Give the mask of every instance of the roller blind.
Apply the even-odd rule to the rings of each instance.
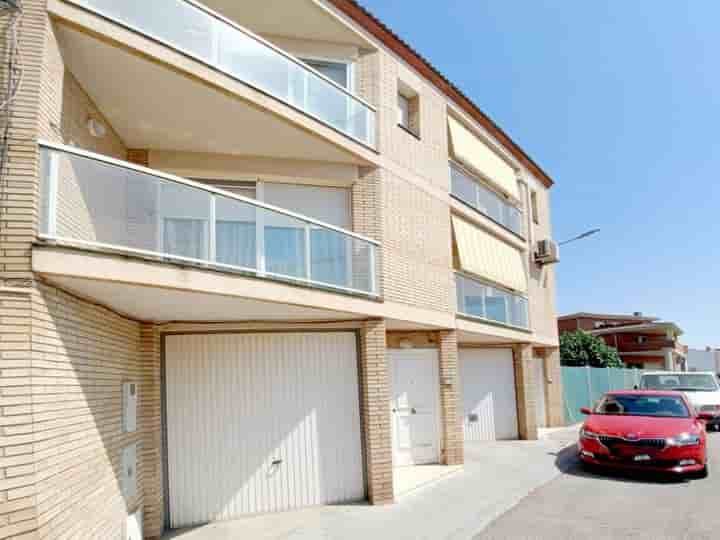
[[[454,118],[448,116],[448,127],[450,142],[450,151],[453,158],[481,174],[496,187],[507,195],[519,202],[520,196],[515,171],[477,137]]]
[[[523,262],[522,252],[518,250],[480,229],[453,215],[452,222],[460,263],[462,269],[522,293],[527,292],[527,279]]]
[[[314,186],[267,182],[263,184],[264,193],[263,197],[265,202],[324,222],[345,229],[351,229],[350,191],[344,188]]]

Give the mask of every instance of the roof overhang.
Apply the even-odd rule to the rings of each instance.
[[[433,84],[459,107],[488,131],[499,142],[525,167],[540,181],[549,189],[554,183],[553,179],[536,163],[487,115],[469,98],[436,68],[376,17],[354,0],[325,0],[362,27],[421,74],[425,78]]]

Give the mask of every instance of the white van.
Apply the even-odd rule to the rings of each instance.
[[[709,372],[678,372],[658,371],[644,373],[641,377],[639,389],[656,390],[671,390],[684,392],[697,411],[702,412],[713,413],[714,419],[706,423],[708,429],[720,430],[720,387],[715,373]]]

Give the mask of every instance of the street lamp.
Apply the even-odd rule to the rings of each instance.
[[[577,236],[564,241],[559,243],[559,245],[563,245],[579,240],[586,238],[599,232],[600,232],[600,229],[594,229],[587,231]]]

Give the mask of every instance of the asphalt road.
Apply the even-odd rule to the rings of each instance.
[[[576,456],[574,447],[567,448],[558,456],[557,463],[563,472],[561,476],[535,491],[485,529],[474,540],[525,539],[559,540],[564,539],[720,539],[720,433],[713,432],[708,435],[709,478],[698,480],[677,480],[645,475],[591,474],[584,472]]]

